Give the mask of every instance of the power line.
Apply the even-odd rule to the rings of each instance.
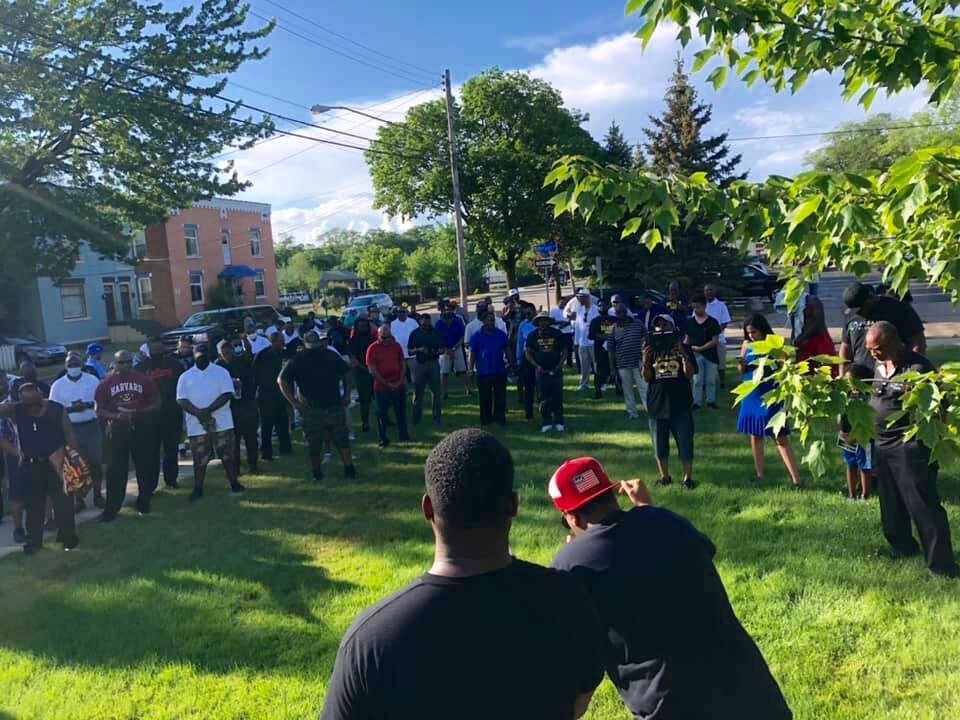
[[[734,142],[811,137],[817,137],[827,135],[864,134],[903,130],[920,129],[935,127],[954,126],[959,124],[951,121],[896,125],[868,128],[859,128],[839,129],[835,130],[760,136],[750,136],[727,138],[725,142]]]
[[[138,96],[179,106],[192,111],[226,120],[237,124],[257,126],[250,120],[228,116],[200,107],[195,107],[188,103],[183,103],[167,96],[149,94],[140,89],[125,85],[114,80],[103,80],[96,78],[84,78],[88,82],[95,82],[104,87],[111,85],[115,87],[132,93]],[[274,128],[272,132],[325,144],[373,153],[373,154],[398,156],[410,159],[418,158],[390,151],[358,146]],[[64,68],[37,58],[31,58],[21,57],[16,53],[0,48],[0,53],[20,62],[28,62],[41,65],[65,75],[73,75],[70,71]],[[0,20],[0,26],[5,24]]]
[[[343,57],[376,70],[383,72],[424,87],[432,87],[432,84],[427,83],[420,79],[385,68],[349,54],[309,36],[296,31],[278,22],[276,27],[288,33]],[[249,10],[250,14],[266,22],[273,22],[270,18],[260,14],[253,10]]]
[[[349,43],[388,60],[399,63],[426,74],[431,77],[435,76],[436,72],[381,52],[373,48],[358,42],[329,28],[282,5],[274,0],[263,0],[263,1],[328,33]]]

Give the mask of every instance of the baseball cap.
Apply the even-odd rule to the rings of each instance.
[[[845,289],[843,295],[843,301],[846,307],[853,309],[859,309],[864,303],[873,293],[872,289],[868,286],[859,282],[854,282]]]
[[[314,330],[310,330],[303,337],[305,347],[311,348],[318,345],[321,340],[326,338],[327,336],[326,332]]]
[[[618,294],[614,294],[611,298],[611,302],[614,303],[619,303],[623,301],[622,296]]]
[[[98,353],[102,353],[104,348],[101,344],[97,343],[90,343],[86,349],[87,354],[90,355]]]
[[[551,317],[548,313],[544,311],[540,311],[533,319],[534,324],[535,323],[540,320],[552,321]]]
[[[582,287],[577,290],[577,295],[580,296],[587,296],[591,295],[591,290],[586,287]]]
[[[596,459],[589,457],[581,457],[564,462],[555,472],[548,483],[548,493],[559,511],[566,513],[573,512],[601,496],[614,490],[617,486],[610,481],[602,466]]]

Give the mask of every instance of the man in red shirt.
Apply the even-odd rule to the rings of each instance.
[[[378,329],[379,339],[368,347],[366,355],[366,363],[368,370],[374,379],[374,392],[377,410],[379,441],[379,447],[388,447],[389,441],[386,432],[387,415],[390,407],[393,407],[397,422],[400,442],[409,440],[407,425],[405,401],[405,361],[403,351],[399,344],[394,340],[389,324],[385,324]]]
[[[159,459],[153,455],[159,452],[159,446],[148,437],[155,431],[147,419],[160,407],[160,396],[153,381],[147,376],[132,369],[132,356],[128,351],[120,350],[114,356],[115,371],[100,382],[95,394],[96,415],[107,423],[108,441],[105,507],[97,522],[111,522],[121,508],[125,497],[130,458],[132,454],[138,486],[137,510],[141,514],[149,514],[151,496],[156,488],[158,477],[149,470],[157,466]]]

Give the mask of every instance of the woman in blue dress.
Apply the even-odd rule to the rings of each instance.
[[[770,420],[781,408],[780,403],[766,408],[763,403],[763,396],[775,386],[769,381],[761,384],[741,401],[736,431],[749,435],[756,475],[754,482],[763,481],[765,468],[764,447],[764,437],[773,437],[773,431],[767,427]],[[764,315],[755,314],[746,321],[744,328],[746,338],[742,344],[739,359],[739,368],[744,381],[751,380],[755,367],[755,357],[750,348],[750,343],[762,341],[774,332]],[[794,487],[799,487],[801,483],[798,464],[789,439],[789,431],[785,426],[774,440]]]

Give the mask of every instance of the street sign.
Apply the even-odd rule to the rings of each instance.
[[[535,246],[535,252],[541,255],[546,255],[551,254],[557,252],[558,247],[556,242],[550,242]]]
[[[537,260],[534,265],[539,268],[549,268],[554,267],[555,261],[551,259],[546,259],[542,260]]]

